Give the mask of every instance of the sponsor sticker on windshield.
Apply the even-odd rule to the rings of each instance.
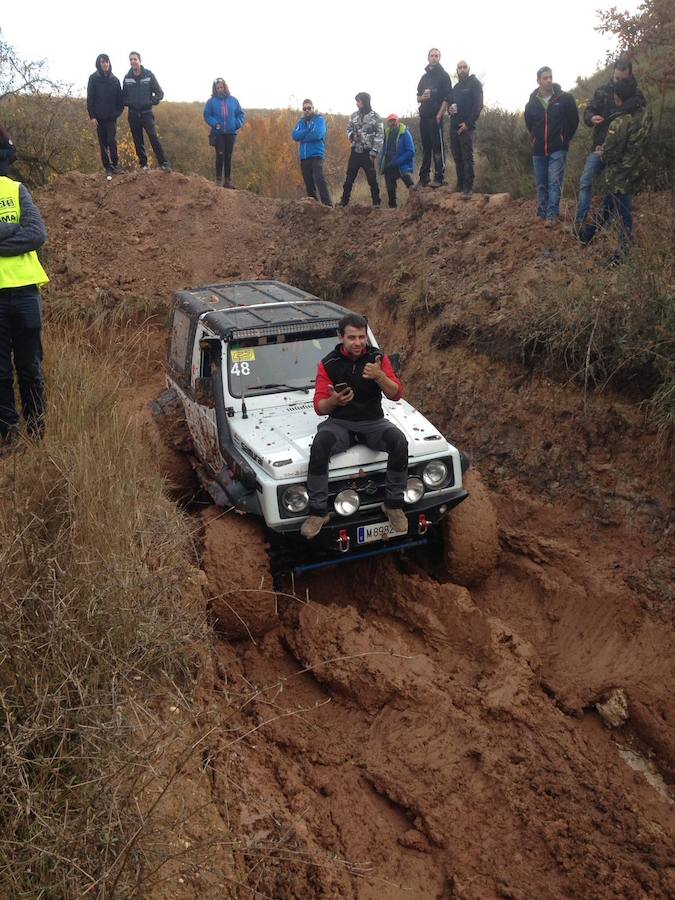
[[[255,350],[250,348],[245,349],[237,350],[232,350],[230,354],[231,356],[231,360],[235,362],[254,361],[256,357],[255,356]]]

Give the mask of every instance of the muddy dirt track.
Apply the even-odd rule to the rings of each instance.
[[[335,570],[295,582],[295,597],[264,595],[278,606],[278,626],[258,641],[215,642],[197,692],[209,735],[186,792],[201,810],[185,827],[190,841],[208,832],[231,844],[205,871],[182,872],[165,897],[245,897],[464,898],[675,897],[675,647],[669,519],[671,470],[657,436],[632,398],[609,390],[586,396],[572,384],[526,371],[506,353],[508,307],[527,301],[537,280],[568,266],[571,278],[591,275],[599,261],[564,239],[533,228],[531,204],[499,197],[462,200],[442,191],[415,197],[402,211],[328,210],[310,202],[279,203],[174,174],[128,175],[109,186],[92,177],[69,175],[38,197],[50,230],[51,298],[69,297],[85,305],[144,302],[161,310],[176,288],[239,278],[278,277],[367,314],[385,349],[404,351],[403,377],[409,398],[477,462],[497,508],[502,555],[489,578],[470,588],[435,582],[414,560],[394,559]],[[245,544],[222,541],[221,566],[247,587],[260,588],[259,560],[247,561]],[[138,388],[138,410],[162,386],[159,373]],[[595,706],[608,699],[619,712],[618,727],[608,728]],[[440,284],[456,285],[460,286],[439,305]],[[205,517],[203,546],[209,550],[210,514]],[[479,331],[485,339],[470,344],[463,336]],[[159,369],[160,339],[151,348]]]

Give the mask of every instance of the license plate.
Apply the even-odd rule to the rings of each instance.
[[[387,521],[358,527],[357,532],[357,544],[364,544],[388,539],[391,537],[405,535],[408,532],[396,532],[390,523]]]

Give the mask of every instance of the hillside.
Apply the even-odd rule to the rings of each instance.
[[[675,641],[672,588],[671,447],[647,406],[665,377],[647,348],[660,347],[668,257],[639,297],[625,301],[657,250],[653,222],[667,220],[667,198],[637,199],[638,243],[630,269],[606,270],[607,243],[584,251],[562,231],[548,232],[535,222],[532,202],[479,194],[466,203],[448,190],[412,195],[404,210],[326,209],[311,201],[283,202],[217,188],[203,179],[153,172],[123,177],[107,186],[94,176],[66,175],[36,196],[50,229],[48,315],[77,329],[92,321],[111,327],[151,321],[144,347],[148,362],[123,401],[130,418],[146,420],[146,404],[162,387],[161,326],[175,289],[240,278],[276,277],[366,314],[387,351],[401,351],[407,396],[474,460],[492,492],[499,518],[501,557],[497,569],[476,589],[439,583],[411,560],[359,565],[295,583],[296,598],[279,598],[279,624],[259,642],[207,643],[194,697],[176,719],[200,752],[191,759],[169,802],[185,811],[183,828],[171,838],[203,848],[199,864],[178,852],[156,897],[325,897],[386,898],[667,897],[675,895],[673,789],[675,774]],[[615,730],[604,725],[597,707],[618,689],[627,697],[628,719]],[[244,563],[224,543],[218,547],[226,566],[245,579]],[[189,510],[203,554],[210,520]],[[643,342],[639,351],[616,340],[618,333]]]

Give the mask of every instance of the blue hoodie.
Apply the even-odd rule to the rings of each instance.
[[[292,139],[300,143],[299,154],[301,160],[318,157],[325,158],[325,149],[326,125],[324,118],[320,115],[314,115],[309,119],[301,118],[296,125],[292,133]]]
[[[244,125],[245,114],[236,98],[230,95],[221,98],[211,97],[205,104],[203,116],[207,124],[211,126],[211,134],[235,134]],[[219,124],[220,128],[216,128]]]
[[[386,166],[391,165],[398,168],[400,172],[414,172],[415,150],[414,142],[410,132],[404,124],[400,123],[397,129],[395,148],[393,156],[389,161],[386,157],[387,149],[389,140],[392,133],[392,128],[386,128],[384,132],[384,142],[381,153],[380,166],[380,171],[384,172]]]

